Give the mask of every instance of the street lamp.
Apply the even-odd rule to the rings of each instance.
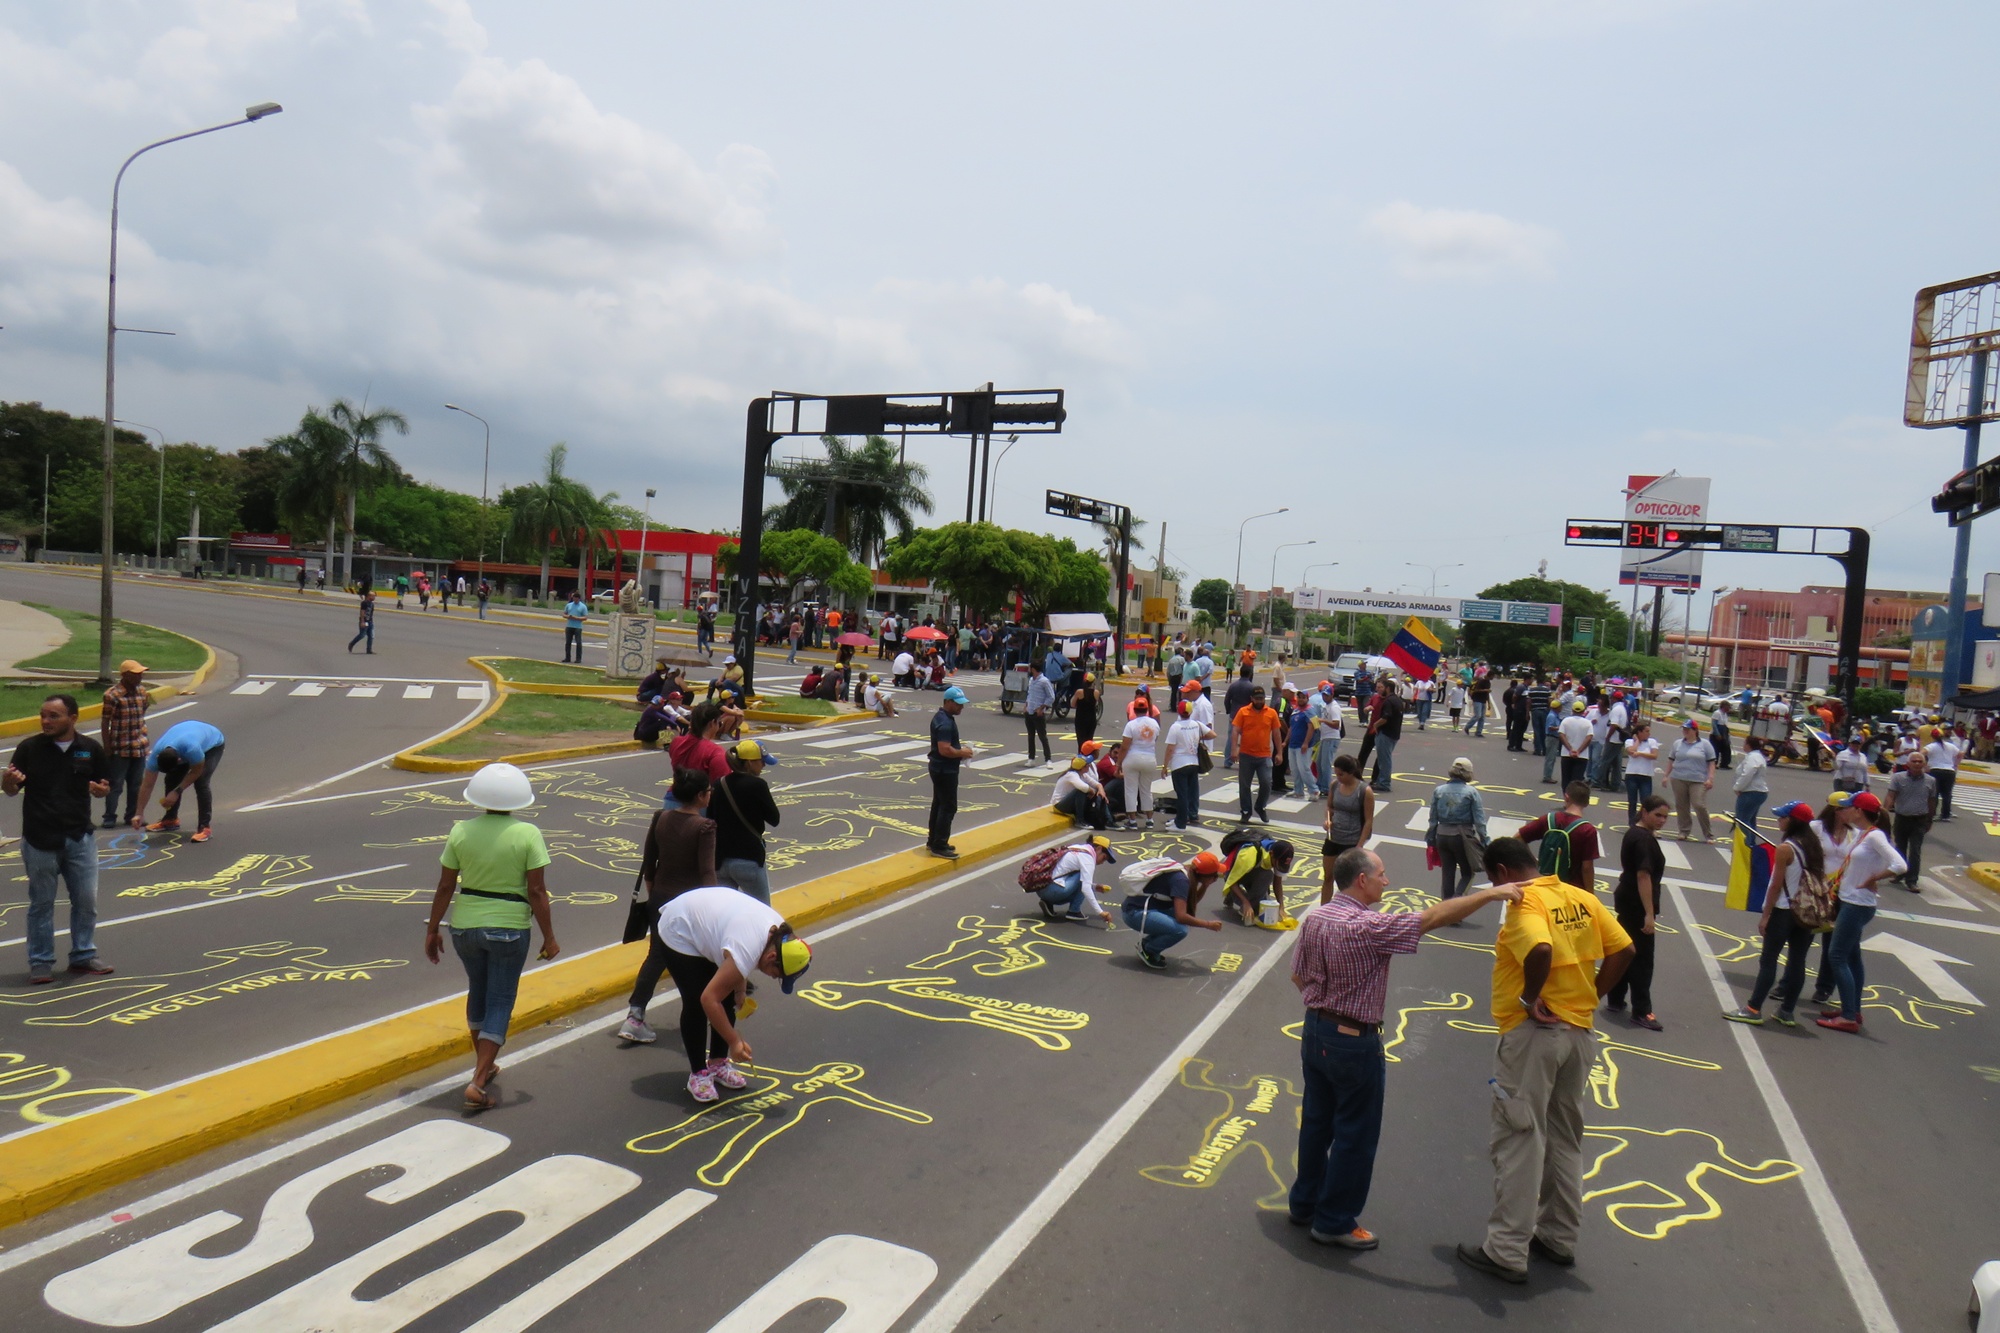
[[[490,424],[481,416],[453,403],[445,403],[445,407],[480,421],[485,432],[482,467],[482,489],[479,542],[478,580],[484,583],[484,565],[486,549],[488,502],[488,480],[490,469]]]
[[[648,487],[645,491],[645,504],[642,516],[642,527],[638,561],[638,578],[639,594],[643,604],[647,602],[647,580],[646,576],[647,542],[650,519],[650,503],[657,494],[656,488]]]
[[[1704,678],[1712,674],[1715,625],[1715,608],[1717,599],[1725,593],[1732,591],[1728,586],[1721,586],[1712,591],[1710,608],[1706,624],[1709,641],[1704,657]],[[1686,636],[1684,636],[1684,659],[1687,653]]]
[[[1239,524],[1239,539],[1235,571],[1230,590],[1229,609],[1235,615],[1239,607],[1237,589],[1241,582],[1241,566],[1244,531],[1248,522],[1289,512],[1289,507],[1282,507],[1275,510],[1249,516]]]
[[[985,516],[986,521],[993,522],[997,503],[998,481],[999,469],[1007,454],[1020,438],[1018,434],[1010,434],[1007,438],[1007,445],[999,457],[994,461],[990,481],[991,488],[990,497]]]
[[[1406,561],[1405,564],[1409,567],[1427,569],[1431,574],[1430,595],[1435,597],[1437,589],[1437,577],[1440,572],[1448,569],[1465,567],[1462,561],[1450,564],[1434,565]]]
[[[246,108],[243,118],[151,142],[132,153],[122,164],[114,179],[110,217],[105,368],[105,408],[103,413],[99,677],[111,680],[113,629],[114,463],[115,397],[116,299],[117,235],[120,191],[123,175],[137,158],[152,149],[266,118],[283,110],[278,103],[264,102]]]
[[[1266,612],[1264,632],[1267,641],[1271,633],[1272,622],[1271,595],[1269,589],[1276,588],[1275,575],[1278,553],[1285,549],[1316,544],[1316,538],[1302,541],[1281,544],[1274,548],[1271,571],[1271,581],[1266,593]]]
[[[163,498],[164,494],[164,470],[166,458],[166,443],[163,432],[158,428],[120,418],[119,424],[152,432],[159,436],[161,453],[159,471],[158,490],[156,496],[155,555],[155,568],[159,568],[162,552]]]

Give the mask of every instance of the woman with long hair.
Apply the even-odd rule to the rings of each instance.
[[[1795,1010],[1802,993],[1814,931],[1801,923],[1791,909],[1807,876],[1824,882],[1828,866],[1826,849],[1815,827],[1810,804],[1795,800],[1772,811],[1779,824],[1781,842],[1777,844],[1771,878],[1772,887],[1767,889],[1758,928],[1763,944],[1755,982],[1746,1005],[1724,1015],[1732,1021],[1755,1025],[1763,1024],[1762,1007],[1777,977],[1780,954],[1785,954],[1783,980],[1777,989],[1778,1021],[1786,1027],[1796,1027]]]
[[[1885,807],[1871,791],[1836,797],[1843,804],[1842,817],[1857,835],[1840,874],[1838,915],[1828,953],[1840,1001],[1839,1010],[1824,1012],[1817,1020],[1818,1027],[1858,1034],[1862,1024],[1861,1003],[1866,987],[1862,949],[1863,932],[1878,910],[1877,886],[1883,879],[1892,879],[1907,872],[1907,864],[1881,826]]]

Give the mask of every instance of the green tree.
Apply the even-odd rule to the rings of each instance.
[[[343,437],[334,476],[336,493],[345,517],[342,581],[352,581],[356,506],[360,495],[400,476],[400,470],[382,444],[382,432],[388,428],[407,435],[409,428],[407,418],[389,407],[368,411],[365,404],[357,407],[344,398],[336,398],[324,414]]]
[[[551,558],[556,551],[567,552],[578,535],[589,533],[601,524],[608,504],[617,498],[614,493],[600,498],[566,472],[568,445],[557,441],[545,455],[542,475],[534,482],[502,492],[501,505],[511,514],[512,532],[527,550],[539,554],[541,564],[540,589],[543,602],[548,599]],[[590,538],[584,537],[584,546],[590,548]]]
[[[1094,611],[1109,615],[1112,610],[1108,602],[1111,572],[1096,551],[1079,549],[1072,540],[1025,533],[1019,535],[1029,539],[1029,575],[1018,587],[1028,614],[1039,619],[1051,614]]]
[[[334,541],[340,508],[337,478],[346,441],[340,429],[316,408],[308,408],[294,432],[265,441],[279,461],[281,480],[276,500],[277,513],[289,524],[302,529],[325,523],[325,570],[332,577]]]
[[[1380,654],[1386,647],[1397,631],[1384,616],[1357,613],[1354,617],[1352,636],[1354,651],[1370,654]]]
[[[906,582],[925,579],[952,597],[968,614],[984,616],[996,612],[1031,574],[1024,559],[1027,547],[1018,539],[1032,535],[1001,528],[994,524],[957,522],[900,535],[888,542],[884,566],[892,578]]]
[[[478,546],[481,505],[477,497],[405,479],[380,487],[361,499],[356,510],[356,528],[365,537],[413,554],[440,559],[458,559],[474,554]],[[504,516],[493,521],[504,522]]]
[[[1214,622],[1219,623],[1224,619],[1229,605],[1231,590],[1228,582],[1219,578],[1207,578],[1198,582],[1189,595],[1189,604],[1194,608],[1207,611]]]
[[[1576,618],[1583,615],[1597,619],[1595,643],[1599,648],[1623,648],[1628,618],[1605,593],[1573,583],[1530,576],[1494,585],[1480,592],[1480,598],[1563,604],[1563,643],[1568,644]],[[1556,630],[1485,622],[1465,622],[1460,629],[1460,642],[1463,653],[1508,666],[1529,661],[1551,666],[1556,643]]]
[[[822,460],[809,460],[780,481],[787,499],[765,514],[765,527],[774,530],[810,528],[834,537],[860,562],[873,566],[892,535],[907,536],[915,530],[915,514],[932,512],[933,500],[925,485],[929,475],[925,466],[902,459],[895,445],[883,436],[869,436],[858,448],[842,437],[828,435],[820,439],[827,456]]]

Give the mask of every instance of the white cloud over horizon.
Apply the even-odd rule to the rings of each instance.
[[[1369,213],[1364,228],[1392,250],[1397,271],[1406,277],[1424,280],[1490,280],[1510,273],[1541,277],[1551,270],[1551,258],[1560,245],[1560,236],[1545,227],[1515,221],[1494,213],[1461,209],[1422,207],[1401,199]]]

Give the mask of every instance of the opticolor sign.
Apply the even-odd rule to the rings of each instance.
[[[1469,622],[1488,622],[1532,626],[1561,627],[1562,605],[1481,599],[1468,599],[1299,588],[1292,590],[1291,598],[1294,609],[1326,613],[1352,612],[1390,616],[1431,616]]]
[[[1625,517],[1627,523],[1649,523],[1682,527],[1703,527],[1707,524],[1711,479],[1676,476],[1665,477],[1634,475],[1628,477]],[[1682,588],[1693,589],[1701,587],[1702,557],[1700,550],[1668,551],[1628,547],[1621,555],[1620,582],[1623,586]]]

